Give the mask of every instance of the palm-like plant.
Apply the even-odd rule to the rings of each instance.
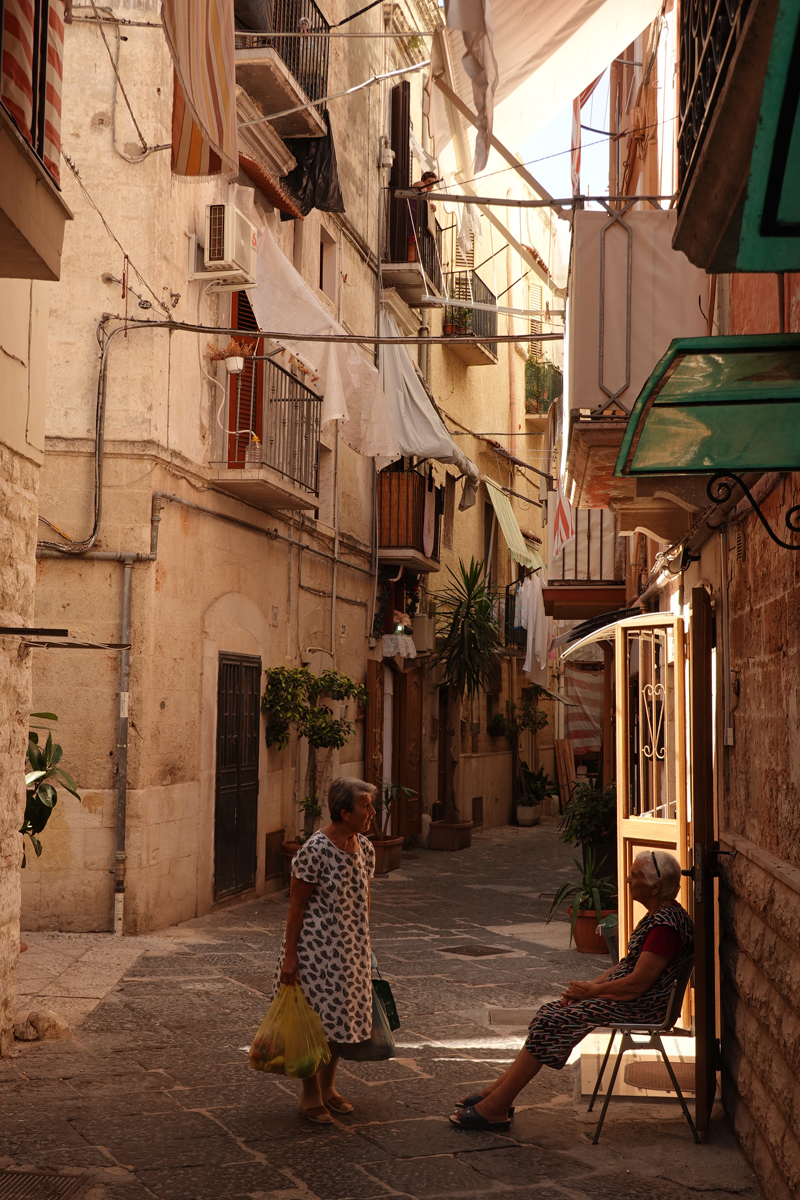
[[[609,876],[598,876],[596,859],[593,849],[589,848],[586,853],[585,865],[573,859],[581,877],[579,883],[564,883],[555,895],[547,920],[548,924],[565,901],[572,900],[572,912],[570,928],[570,946],[580,911],[594,909],[599,923],[602,918],[602,912],[605,904],[610,904],[616,896],[616,884]]]
[[[437,595],[437,633],[443,638],[433,661],[442,666],[442,684],[448,688],[448,718],[447,727],[448,751],[445,764],[446,778],[445,821],[458,820],[455,787],[460,745],[460,709],[464,693],[471,702],[479,693],[487,688],[492,670],[500,655],[502,647],[501,628],[495,617],[494,600],[485,575],[483,562],[472,558],[469,567],[460,561],[458,573],[449,568],[450,581],[444,591]]]

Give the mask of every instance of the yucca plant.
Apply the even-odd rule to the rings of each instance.
[[[579,911],[594,909],[599,923],[602,918],[602,909],[610,905],[616,898],[616,882],[607,876],[597,876],[596,857],[593,848],[586,848],[585,866],[573,859],[581,877],[579,883],[564,883],[555,894],[547,920],[547,924],[551,921],[560,907],[567,901],[572,900],[572,914],[570,928],[570,946],[572,942]]]
[[[464,695],[471,701],[487,688],[493,667],[500,657],[502,646],[501,628],[495,617],[495,601],[484,572],[484,563],[471,558],[469,567],[459,561],[458,574],[448,567],[450,580],[446,588],[436,595],[437,634],[442,638],[433,662],[442,666],[442,685],[448,688],[447,749],[445,762],[446,784],[445,820],[451,822],[459,820],[455,792],[460,744],[461,703]]]

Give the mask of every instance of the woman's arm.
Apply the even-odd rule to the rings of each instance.
[[[628,975],[617,979],[607,980],[607,973],[593,981],[572,981],[567,990],[563,994],[565,999],[574,1001],[591,998],[604,998],[622,1001],[631,1001],[639,998],[649,990],[663,972],[669,961],[666,957],[650,952],[641,952],[633,971]]]
[[[307,904],[317,884],[308,883],[292,876],[290,884],[290,905],[287,921],[284,959],[280,975],[280,983],[290,985],[299,980],[299,971],[297,955],[297,945],[303,922]]]

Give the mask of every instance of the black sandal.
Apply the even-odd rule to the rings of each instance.
[[[469,1130],[477,1130],[489,1132],[500,1132],[509,1130],[511,1123],[509,1119],[497,1121],[492,1121],[481,1115],[473,1106],[462,1108],[457,1115],[451,1115],[449,1119],[452,1125]]]
[[[478,1093],[467,1096],[463,1101],[458,1101],[456,1107],[460,1109],[468,1107],[473,1107],[488,1097]],[[515,1106],[509,1106],[508,1113],[509,1118],[513,1117],[515,1110]]]

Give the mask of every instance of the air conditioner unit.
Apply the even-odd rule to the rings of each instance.
[[[253,224],[232,204],[211,204],[206,206],[205,235],[205,245],[200,247],[195,236],[190,236],[189,267],[189,280],[206,280],[217,290],[236,290],[255,283],[257,266],[257,232]]]

